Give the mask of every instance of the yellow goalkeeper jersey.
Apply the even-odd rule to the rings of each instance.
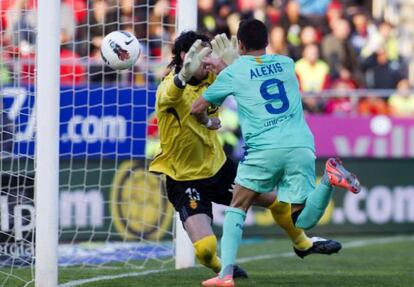
[[[165,174],[178,181],[184,181],[202,179],[211,177],[216,174],[226,161],[226,157],[220,142],[216,131],[210,130],[198,123],[194,117],[190,114],[192,105],[197,98],[212,84],[215,79],[215,74],[210,73],[208,77],[196,86],[188,84],[182,89],[178,88],[174,83],[174,74],[172,71],[161,83],[157,89],[156,100],[156,110],[161,147],[161,151],[154,159],[150,165],[149,170],[153,172],[161,173]],[[211,108],[208,115],[218,117],[218,108]]]

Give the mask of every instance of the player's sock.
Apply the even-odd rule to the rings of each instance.
[[[310,193],[306,201],[305,206],[298,216],[295,224],[297,228],[302,228],[306,230],[311,228],[315,226],[323,215],[326,208],[331,198],[333,189],[329,183],[329,179],[325,173],[322,178],[320,183],[314,191]]]
[[[211,269],[217,274],[221,269],[221,263],[219,258],[217,255],[217,240],[215,235],[211,235],[203,238],[197,241],[193,245],[195,250],[195,254],[199,262],[203,265]]]
[[[303,230],[296,227],[293,222],[291,215],[291,207],[289,203],[280,202],[276,197],[274,202],[267,208],[270,210],[274,220],[281,228],[285,230],[285,231],[292,241],[295,248],[300,250],[304,250],[309,249],[312,245],[312,240],[306,236]]]
[[[221,241],[221,250],[222,268],[220,274],[220,279],[227,275],[232,275],[233,266],[237,255],[237,253],[242,237],[243,228],[246,215],[246,212],[238,208],[234,208],[230,207],[226,211],[223,227],[223,235]]]

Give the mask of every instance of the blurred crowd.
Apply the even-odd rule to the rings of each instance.
[[[399,116],[414,116],[414,99],[408,79],[407,55],[400,53],[397,29],[387,21],[375,19],[370,14],[372,1],[332,0],[251,1],[225,1],[200,0],[199,5],[199,26],[212,35],[219,33],[236,34],[239,19],[254,17],[266,23],[269,29],[269,41],[268,52],[286,55],[294,59],[296,63],[296,71],[302,92],[306,95],[303,100],[305,109],[310,113],[324,113],[347,114],[355,113],[367,115],[380,114],[391,114]],[[363,93],[362,90],[383,90],[377,94],[371,92]]]
[[[240,20],[244,18],[254,17],[265,22],[269,29],[269,41],[268,52],[288,55],[296,61],[296,71],[304,97],[304,106],[308,113],[363,114],[390,114],[403,117],[414,116],[414,97],[408,78],[407,55],[402,54],[399,46],[398,29],[385,20],[372,18],[372,0],[198,0],[198,26],[200,30],[212,36],[218,33],[235,34]],[[171,59],[170,50],[175,34],[176,0],[62,0],[61,11],[61,85],[105,84],[117,81],[139,85],[158,82],[165,74],[165,67]],[[33,83],[36,16],[35,0],[1,0],[0,43],[0,84],[17,83]],[[133,72],[118,73],[103,65],[99,50],[103,37],[114,30],[127,30],[135,34],[142,44],[143,54]],[[384,92],[373,92],[378,89]]]

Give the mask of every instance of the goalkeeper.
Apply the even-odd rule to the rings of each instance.
[[[156,156],[149,167],[149,171],[165,174],[168,198],[180,215],[181,221],[193,244],[196,256],[201,264],[218,273],[221,268],[221,262],[217,255],[217,240],[212,229],[212,202],[229,206],[232,199],[231,189],[236,176],[237,168],[236,164],[226,157],[216,131],[220,126],[217,108],[211,107],[208,111],[210,119],[205,126],[201,125],[191,114],[192,103],[215,81],[216,74],[209,70],[209,65],[205,62],[214,60],[210,55],[212,45],[215,53],[220,57],[216,60],[228,64],[238,56],[237,43],[229,41],[225,35],[217,35],[210,45],[208,36],[189,31],[181,34],[176,40],[172,49],[173,59],[169,66],[172,70],[163,80],[157,90],[156,110],[162,151]],[[290,205],[277,200],[275,193],[266,193],[258,197],[254,204],[270,209],[275,222],[284,229],[292,241],[294,250],[298,256],[303,257],[312,253],[330,254],[339,251],[342,245],[338,242],[315,237],[311,239],[306,236],[303,230],[295,227],[292,221]],[[234,271],[234,277],[247,277],[246,273],[237,266]]]

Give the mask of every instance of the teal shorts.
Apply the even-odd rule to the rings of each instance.
[[[277,189],[278,199],[283,202],[301,204],[305,202],[308,194],[314,190],[315,186],[315,161],[316,157],[314,151],[309,148],[279,148],[281,149],[263,150],[250,150],[243,160],[239,162],[235,183],[259,193],[263,193],[270,192]]]

